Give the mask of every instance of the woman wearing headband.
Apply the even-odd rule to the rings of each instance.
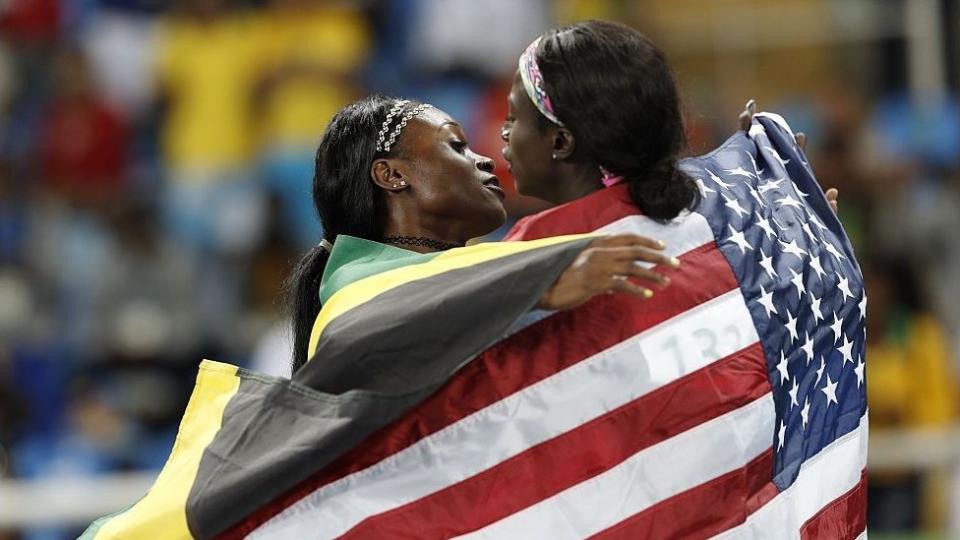
[[[322,306],[320,296],[325,267],[338,237],[351,236],[344,242],[373,241],[383,244],[379,257],[390,258],[414,251],[423,253],[461,247],[470,239],[482,236],[501,226],[505,219],[501,191],[492,160],[471,151],[460,125],[444,112],[426,104],[374,96],[349,105],[335,115],[322,138],[317,153],[312,196],[323,226],[324,239],[301,260],[288,282],[293,308],[294,350],[294,371],[306,362],[311,329]],[[662,286],[665,281],[659,274],[632,264],[636,261],[672,264],[672,260],[659,253],[663,246],[659,242],[631,234],[594,241],[543,296],[539,305],[553,310],[576,306],[598,293],[618,291],[648,297],[652,292],[623,278],[628,276],[642,278]]]
[[[569,203],[604,187],[625,183],[631,202],[643,215],[660,220],[670,219],[695,205],[700,194],[693,180],[677,168],[678,159],[686,144],[678,93],[666,57],[647,37],[625,25],[602,21],[588,21],[549,31],[534,41],[521,56],[509,98],[508,115],[500,135],[506,144],[502,152],[511,169],[519,192],[557,204]],[[529,219],[520,221],[508,237],[515,239],[529,238],[522,232]],[[742,129],[748,129],[754,108],[751,101],[741,119]],[[827,196],[835,206],[836,191],[831,189]]]

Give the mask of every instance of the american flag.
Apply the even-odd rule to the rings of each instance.
[[[856,538],[865,535],[867,413],[864,372],[866,298],[852,248],[782,117],[758,114],[748,134],[738,133],[712,154],[682,161],[683,170],[695,178],[704,197],[697,209],[665,224],[640,216],[621,184],[521,221],[511,234],[513,240],[591,231],[639,233],[664,240],[683,266],[669,274],[673,282],[648,302],[619,296],[601,297],[573,311],[531,314],[495,345],[463,367],[446,385],[416,408],[233,529],[225,536],[259,538]]]

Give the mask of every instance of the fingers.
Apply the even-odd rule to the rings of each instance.
[[[670,284],[670,279],[664,275],[650,269],[644,268],[635,264],[631,261],[622,262],[618,270],[618,276],[629,277],[650,281],[661,287],[665,287]]]
[[[657,264],[664,264],[675,268],[680,266],[680,261],[661,252],[666,248],[665,242],[638,235],[624,234],[610,236],[594,240],[590,245],[590,250],[597,250],[601,253],[606,253],[614,259],[626,259]]]
[[[646,299],[652,298],[654,295],[653,291],[647,288],[635,284],[625,279],[617,279],[611,279],[606,290],[607,294],[620,293],[624,293]]]
[[[839,193],[838,189],[834,188],[829,188],[825,194],[829,206],[830,206],[834,213],[838,213],[838,199]]]
[[[664,242],[638,235],[624,234],[597,238],[569,265],[540,299],[537,306],[543,309],[557,310],[574,308],[599,294],[611,294],[620,292],[643,298],[652,298],[653,292],[649,286],[666,287],[671,281],[659,272],[637,264],[643,262],[676,268],[680,266],[679,260],[664,253]],[[630,280],[640,280],[650,285],[644,286]]]
[[[795,134],[795,140],[797,144],[801,149],[805,151],[806,147],[807,138],[804,132],[799,132]]]
[[[644,262],[651,263],[655,265],[664,265],[676,268],[680,267],[680,261],[676,258],[659,251],[651,251],[645,248],[631,246],[626,247],[612,248],[594,248],[601,250],[615,260],[628,261],[632,264],[635,262]]]
[[[611,280],[625,280],[632,278],[646,281],[661,288],[668,286],[670,282],[669,278],[657,271],[638,265],[636,261],[665,258],[675,261],[677,266],[680,262],[674,258],[667,257],[641,250],[640,254],[635,254],[637,248],[593,248],[586,255],[586,260],[584,266],[588,267],[589,282],[602,289],[607,288]],[[669,265],[675,267],[673,263]]]
[[[756,104],[755,100],[751,99],[745,104],[745,109],[739,116],[739,121],[740,129],[748,132],[754,115],[756,111]]]

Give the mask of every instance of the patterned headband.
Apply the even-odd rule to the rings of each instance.
[[[402,130],[410,120],[424,111],[428,107],[432,105],[424,103],[417,106],[402,115],[399,122],[387,138],[390,125],[394,119],[406,106],[410,102],[407,100],[398,100],[388,112],[387,116],[378,134],[377,151],[389,152],[391,147],[399,136]]]
[[[542,74],[536,62],[536,54],[541,38],[537,37],[527,48],[519,59],[519,71],[527,94],[539,111],[556,125],[563,127],[564,125],[557,117],[549,97],[544,89],[544,83]]]

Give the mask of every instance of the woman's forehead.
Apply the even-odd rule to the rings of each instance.
[[[454,135],[459,135],[462,129],[458,122],[443,110],[432,107],[428,107],[419,114],[409,121],[409,126],[403,131],[408,144],[418,145],[423,144],[432,145],[436,140],[450,136],[451,130]]]
[[[516,70],[514,76],[511,88],[507,98],[511,99],[515,99],[525,94],[525,88],[524,90],[522,79],[519,70]]]
[[[434,127],[439,129],[441,127],[445,124],[454,124],[459,125],[454,118],[444,111],[438,108],[430,106],[426,108],[421,114],[417,116],[417,119],[425,125]]]

